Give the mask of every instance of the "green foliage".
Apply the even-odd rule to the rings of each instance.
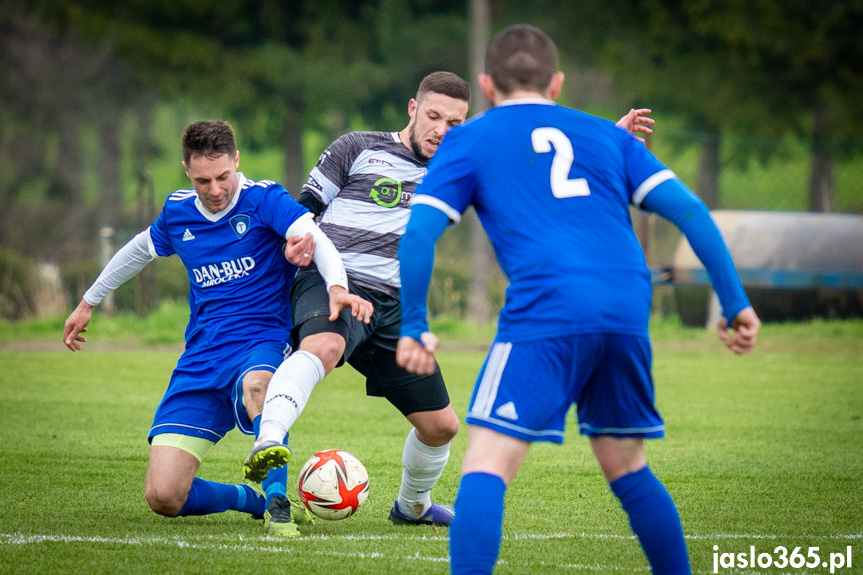
[[[157,258],[150,266],[156,266],[156,273],[160,297],[162,301],[167,303],[187,301],[189,288],[188,276],[182,263],[176,256],[167,258]],[[76,305],[101,272],[102,266],[97,258],[64,263],[61,267],[61,278],[68,301]],[[116,309],[121,312],[133,312],[136,308],[136,300],[139,296],[139,278],[137,277],[122,285],[113,292]]]
[[[178,351],[138,351],[130,352],[0,353],[3,382],[28,382],[4,387],[6,407],[0,428],[0,573],[208,573],[281,572],[436,575],[447,570],[447,529],[393,527],[385,518],[399,490],[402,445],[410,426],[384,399],[366,397],[362,378],[348,367],[336,369],[314,393],[291,433],[290,489],[294,488],[297,470],[312,453],[331,446],[347,449],[362,459],[371,476],[370,497],[356,516],[342,522],[317,521],[299,540],[285,542],[264,537],[261,523],[235,512],[209,516],[169,519],[150,512],[142,496],[148,451],[146,436]],[[765,328],[758,352],[735,358],[708,332],[670,325],[656,346],[655,373],[659,406],[667,422],[667,439],[647,443],[649,464],[678,504],[695,573],[711,573],[714,544],[723,552],[771,552],[777,546],[819,546],[822,557],[851,545],[857,558],[863,524],[858,505],[863,497],[863,460],[853,456],[863,441],[863,400],[858,390],[863,351],[860,322],[817,322]],[[535,445],[509,490],[498,574],[646,573],[647,565],[625,517],[602,478],[589,447],[570,415],[564,446]],[[236,484],[252,439],[234,431],[212,449],[200,468],[201,478]],[[462,417],[484,353],[479,351],[440,353],[440,361],[456,412]],[[453,442],[451,459],[432,495],[435,501],[451,502],[456,494],[467,435],[464,425]],[[836,573],[863,574],[855,560],[854,566]]]
[[[0,319],[18,320],[29,316],[35,313],[34,295],[38,288],[38,279],[36,273],[36,263],[18,253],[0,246]]]

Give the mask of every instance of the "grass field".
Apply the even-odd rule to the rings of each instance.
[[[264,538],[261,524],[235,512],[206,517],[169,519],[150,513],[143,498],[147,430],[179,350],[142,348],[131,351],[63,352],[56,336],[57,351],[20,351],[11,346],[0,347],[0,388],[5,399],[0,425],[0,573],[448,573],[446,529],[395,527],[385,519],[399,488],[401,449],[409,426],[385,401],[364,396],[361,379],[348,368],[340,370],[319,386],[292,432],[292,480],[303,461],[320,448],[337,447],[351,451],[367,465],[372,481],[369,499],[356,516],[341,522],[318,521],[301,539],[287,542]],[[665,323],[654,325],[658,402],[667,424],[667,439],[647,444],[650,463],[678,503],[695,572],[713,573],[714,552],[774,552],[775,547],[818,547],[820,557],[852,547],[853,567],[835,570],[844,575],[863,571],[863,321],[766,326],[758,352],[743,358],[732,356],[708,333]],[[565,446],[536,445],[508,493],[505,529],[498,573],[648,573],[646,562],[621,510],[601,477],[587,445],[571,420]],[[474,341],[440,355],[455,409],[462,416],[483,354]],[[237,483],[251,440],[235,431],[212,450],[199,472],[204,478]],[[449,503],[455,495],[466,434],[460,433],[454,441],[450,463],[432,497]],[[719,568],[720,573],[829,573],[828,568]]]

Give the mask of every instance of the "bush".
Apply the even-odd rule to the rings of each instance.
[[[19,320],[35,315],[35,295],[38,291],[39,283],[35,262],[12,250],[0,247],[0,318],[11,320]]]
[[[156,265],[156,280],[158,284],[159,300],[181,303],[188,301],[189,280],[184,267],[178,256],[177,257],[159,258],[148,266]],[[84,293],[97,278],[102,268],[97,257],[64,264],[61,268],[61,276],[65,292],[69,301],[76,305],[81,299]],[[134,278],[118,288],[114,293],[116,308],[118,312],[134,312],[136,308],[136,300],[139,296],[138,278]]]

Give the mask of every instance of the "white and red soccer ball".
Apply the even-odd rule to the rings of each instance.
[[[366,499],[369,491],[369,476],[363,464],[351,453],[336,449],[328,449],[315,454],[304,464],[299,474],[298,490],[301,501],[314,515],[327,520],[337,520],[344,519],[354,514]]]

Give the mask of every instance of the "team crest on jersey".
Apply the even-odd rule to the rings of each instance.
[[[243,237],[248,231],[250,227],[250,217],[247,215],[237,215],[230,219],[230,224],[233,230],[239,239],[242,239]]]
[[[376,181],[370,192],[370,197],[379,205],[387,208],[396,206],[401,198],[402,194],[402,183],[388,177],[384,177]]]

